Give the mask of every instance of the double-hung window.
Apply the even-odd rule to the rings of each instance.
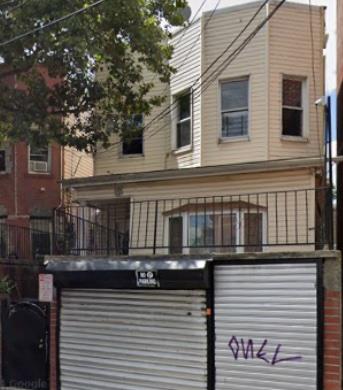
[[[243,78],[241,79],[233,80],[221,83],[221,137],[224,138],[245,136],[248,135],[248,125],[249,107],[248,103],[249,87],[249,82],[248,78]]]
[[[41,147],[31,145],[29,148],[29,171],[33,173],[46,173],[50,172],[50,148],[49,146],[45,146]]]
[[[284,77],[282,81],[282,135],[287,136],[291,136],[302,137],[304,132],[304,85],[305,81],[298,78]]]
[[[177,107],[176,137],[176,148],[179,149],[191,145],[191,137],[192,125],[191,114],[192,98],[191,91],[187,90],[176,97]]]
[[[143,155],[143,114],[137,114],[132,116],[132,129],[129,136],[124,136],[122,144],[122,155]]]

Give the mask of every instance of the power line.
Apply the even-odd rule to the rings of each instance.
[[[311,59],[312,77],[315,99],[317,99],[317,87],[315,70],[314,41],[313,21],[312,8],[312,2],[313,1],[309,0],[308,4],[309,8],[309,25],[311,44]],[[321,150],[320,143],[321,139],[320,134],[319,117],[318,106],[319,105],[315,104],[316,118],[316,128],[318,140],[319,154],[320,155],[324,152]]]
[[[216,77],[223,72],[223,71],[240,53],[249,43],[253,38],[263,27],[283,4],[287,0],[282,0],[274,9],[253,31],[235,50],[235,51],[228,56],[210,75],[206,80],[200,83],[197,87],[192,90],[192,94],[200,88],[200,96],[204,91],[202,87],[208,79],[212,77],[205,89],[213,82],[213,75],[215,72]],[[192,84],[191,90],[198,82],[227,52],[237,41],[244,33],[264,7],[270,0],[265,0],[259,7],[244,27],[221,53]],[[158,115],[151,120],[147,125],[143,127],[143,131],[150,127],[153,122],[159,118],[158,120],[162,120],[166,116],[170,114],[177,106],[177,101],[175,101],[165,109]],[[143,137],[144,139],[148,139],[160,132],[162,130],[166,128],[166,124],[147,136],[146,132]],[[112,146],[118,145],[122,142],[119,141],[112,144]],[[106,153],[110,148],[102,152],[102,153]],[[220,71],[223,64],[226,66]],[[220,73],[216,74],[219,68]]]
[[[177,46],[181,41],[190,27],[195,23],[197,15],[198,15],[203,7],[207,1],[208,0],[203,0],[203,1],[193,17],[189,25],[182,30],[182,34],[174,45],[175,46]],[[189,53],[194,49],[196,43],[200,37],[202,33],[199,33],[196,41],[189,50],[186,56],[188,58]],[[163,115],[163,111],[162,111],[153,118],[149,124],[150,125],[153,121],[157,120],[159,116]],[[168,88],[168,83],[161,94],[162,96],[167,92]],[[178,71],[182,68],[185,62],[185,59],[179,67]],[[156,79],[157,75],[155,74],[153,78],[152,83],[154,83]],[[218,0],[218,1],[214,10],[215,11],[219,4],[221,0]]]
[[[45,24],[41,26],[14,37],[6,41],[0,43],[0,47],[3,47],[8,45],[21,39],[34,34],[40,31],[44,30],[53,26],[59,23],[69,19],[75,16],[83,13],[99,5],[105,1],[106,0],[99,0],[89,5],[68,14],[52,21]]]
[[[172,106],[176,107],[177,103],[175,100],[174,102],[163,110],[150,120],[148,124],[143,127],[142,131],[147,130],[151,126],[153,122],[158,121],[167,115],[170,111],[166,114],[165,114]],[[207,0],[204,0],[196,12],[190,23],[183,31],[181,36],[175,44],[178,45],[181,41],[189,27],[194,24],[197,16],[203,7]],[[187,54],[183,61],[179,67],[178,72],[182,68],[190,54],[193,50],[195,46],[200,38],[201,32],[197,36],[197,38],[187,53]],[[215,6],[205,24],[204,29],[206,29],[208,25],[216,11],[221,1],[222,0],[218,0]],[[98,154],[107,152],[113,149],[113,146],[119,145],[123,141],[118,141],[111,144],[110,147],[103,151],[97,152]],[[165,89],[162,91],[161,96],[167,91],[169,86],[167,85]],[[153,83],[156,78],[156,74],[152,81]]]
[[[194,97],[199,97],[210,85],[233,61],[240,53],[249,43],[264,26],[271,18],[283,4],[287,0],[281,0],[280,2],[273,10],[253,31],[220,65],[197,87],[192,91],[194,92],[200,89],[200,94]],[[210,65],[205,71],[196,81],[197,82],[214,64],[220,60],[223,56],[233,45],[246,30],[257,16],[262,9],[268,2],[270,0],[265,0],[263,4],[258,9],[254,14],[247,24],[239,33],[235,38],[224,50]],[[165,126],[150,134],[148,138],[149,138],[161,131]],[[209,84],[205,85],[207,81]],[[169,113],[173,110],[171,109]]]

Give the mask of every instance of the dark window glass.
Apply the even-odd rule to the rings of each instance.
[[[135,129],[131,137],[123,140],[122,147],[122,152],[124,155],[139,154],[143,154],[143,116],[139,114],[133,116],[132,121]]]
[[[178,98],[179,106],[179,114],[178,119],[180,120],[189,118],[191,113],[191,101],[190,94],[188,93],[184,95],[182,95]]]
[[[247,135],[248,131],[248,78],[243,80],[239,80],[227,82],[221,84],[221,103],[222,125],[222,137],[231,137]]]
[[[262,251],[262,239],[263,235],[262,228],[262,213],[244,213],[244,236],[245,252],[255,252]]]
[[[6,171],[6,154],[5,150],[0,150],[0,171]]]
[[[282,127],[283,125],[283,135],[296,136],[302,136],[302,111],[300,110],[295,110],[287,108],[283,108]]]
[[[178,105],[178,109],[176,143],[177,149],[191,144],[191,95],[192,94],[188,93],[180,95],[181,96],[177,97]]]
[[[302,95],[302,90],[303,82],[300,80],[288,79],[284,79],[282,86],[282,100],[283,105],[282,116],[282,134],[290,136],[302,136],[303,132],[303,118]]]
[[[169,253],[172,254],[178,254],[182,253],[183,247],[183,218],[181,217],[174,217],[169,219]]]
[[[301,108],[302,106],[302,81],[298,80],[294,80],[284,79],[283,82],[283,105],[286,106],[297,107]]]

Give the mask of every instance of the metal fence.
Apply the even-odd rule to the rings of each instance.
[[[331,191],[327,188],[309,189],[200,197],[142,200],[116,199],[111,204],[91,206],[75,206],[67,208],[60,208],[55,211],[54,236],[54,252],[61,254],[87,255],[163,254],[190,254],[220,252],[269,251],[282,248],[298,250],[304,248],[320,249],[326,246],[332,248],[333,243],[332,230],[332,220]]]
[[[52,237],[51,232],[47,231],[39,230],[28,227],[14,225],[4,222],[0,222],[0,259],[19,259],[34,260],[44,255],[52,253]]]

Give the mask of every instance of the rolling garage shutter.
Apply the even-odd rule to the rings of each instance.
[[[181,390],[199,390],[207,388],[207,352],[206,307],[205,291],[193,290],[70,290],[63,289],[61,297],[60,350],[61,390],[102,390],[107,389],[130,390],[152,390],[156,389]]]
[[[215,326],[216,340],[215,344],[216,390],[317,390],[317,317],[316,264],[301,264],[228,265],[220,265],[215,268]]]

